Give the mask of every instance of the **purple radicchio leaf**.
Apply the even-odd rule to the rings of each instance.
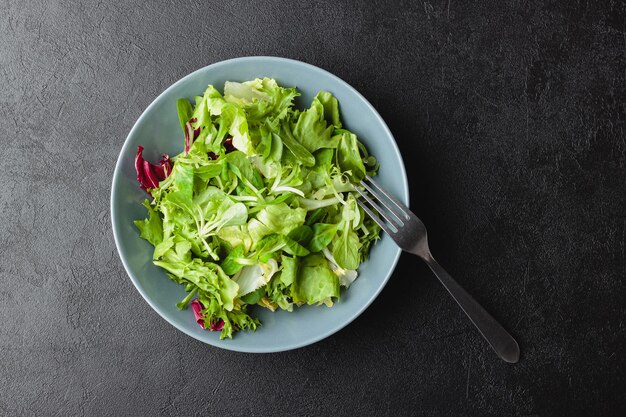
[[[137,179],[142,189],[146,191],[149,189],[159,188],[159,181],[161,181],[168,177],[172,170],[172,164],[170,158],[167,154],[163,154],[161,160],[156,164],[152,164],[144,159],[142,154],[144,149],[142,146],[138,146],[135,161],[135,167],[137,174]]]
[[[224,326],[224,322],[221,318],[216,322],[211,322],[208,328],[205,325],[205,320],[202,311],[204,307],[198,299],[194,299],[191,303],[191,307],[193,311],[196,322],[203,328],[213,331],[220,331]]]

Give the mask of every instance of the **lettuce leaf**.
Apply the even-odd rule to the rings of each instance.
[[[144,202],[144,206],[148,209],[148,219],[136,220],[133,222],[140,231],[140,237],[148,241],[155,247],[163,241],[163,227],[162,220],[158,212],[154,210],[147,198]]]
[[[353,133],[345,132],[339,136],[339,145],[337,151],[337,165],[352,178],[353,181],[357,183],[364,178],[366,174],[366,170],[360,155],[357,138]]]
[[[248,230],[253,242],[258,242],[261,238],[274,233],[286,235],[297,227],[303,225],[306,215],[306,210],[299,208],[290,208],[285,202],[280,204],[270,205],[257,213],[256,218],[249,221],[248,226]]]
[[[339,279],[331,270],[326,259],[323,255],[315,254],[311,254],[304,258],[299,264],[297,277],[295,282],[294,297],[294,301],[310,304],[319,304],[324,303],[328,305],[332,305],[332,298],[339,298]]]
[[[304,147],[311,153],[322,148],[336,148],[339,143],[339,139],[332,136],[334,126],[329,126],[325,118],[325,111],[324,106],[316,96],[311,103],[311,107],[300,114],[293,130],[293,134]]]
[[[193,113],[193,109],[190,102],[186,98],[181,98],[177,100],[177,109],[179,121],[184,134],[186,130],[186,124],[192,117]]]
[[[322,104],[323,110],[324,118],[328,124],[333,126],[338,129],[342,128],[342,124],[340,120],[339,107],[338,101],[330,92],[320,91],[315,98]]]

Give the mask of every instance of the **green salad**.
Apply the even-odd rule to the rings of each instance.
[[[221,332],[220,338],[231,338],[235,331],[255,328],[261,323],[250,315],[250,305],[290,311],[301,304],[332,306],[341,297],[340,287],[349,287],[356,277],[359,264],[367,258],[371,245],[379,238],[380,228],[362,212],[351,192],[354,184],[367,175],[374,176],[379,165],[353,133],[342,127],[337,98],[321,90],[305,110],[296,109],[294,99],[300,95],[296,89],[280,87],[274,79],[265,78],[244,82],[225,82],[223,96],[212,84],[191,104],[186,98],[177,101],[178,114],[185,141],[185,151],[174,157],[165,156],[156,164],[146,161],[139,146],[135,162],[139,184],[152,197],[144,200],[148,218],[134,221],[142,237],[154,246],[153,261],[175,282],[182,285],[189,294],[176,305],[182,310],[191,306],[197,321],[203,328]]]

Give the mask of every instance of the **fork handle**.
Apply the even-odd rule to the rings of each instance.
[[[454,299],[501,359],[512,364],[518,362],[520,353],[518,344],[512,336],[468,293],[442,268],[429,252],[428,255],[423,258],[435,275]]]

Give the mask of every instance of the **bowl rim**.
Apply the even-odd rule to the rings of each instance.
[[[228,59],[216,62],[198,69],[186,75],[175,82],[162,92],[148,105],[135,122],[125,139],[115,164],[110,195],[111,225],[117,252],[127,274],[134,286],[151,308],[161,317],[176,329],[197,340],[215,347],[233,351],[249,353],[272,353],[292,350],[311,345],[330,336],[350,324],[370,306],[386,285],[397,266],[402,250],[397,247],[390,267],[380,284],[364,303],[351,314],[327,331],[299,341],[277,346],[273,348],[257,348],[253,345],[249,348],[224,344],[215,344],[210,341],[197,336],[174,323],[151,299],[140,286],[137,279],[132,271],[120,249],[120,239],[118,228],[117,215],[114,203],[117,186],[120,180],[122,160],[130,145],[130,139],[138,128],[142,121],[165,95],[187,79],[199,73],[223,66],[254,61],[264,61],[301,66],[314,73],[322,74],[334,80],[356,96],[371,112],[391,139],[392,150],[400,162],[399,167],[401,174],[399,178],[404,196],[398,196],[409,207],[409,187],[403,158],[393,135],[387,125],[373,105],[358,91],[344,80],[328,71],[314,65],[294,59],[272,56],[261,55],[259,56],[247,56]]]

